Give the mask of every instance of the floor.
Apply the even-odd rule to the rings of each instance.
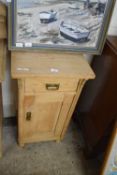
[[[82,149],[84,145],[83,139],[80,133],[80,132],[73,123],[72,123],[63,141],[59,143],[53,142],[46,142],[36,143],[25,145],[25,147],[24,148],[20,148],[17,143],[16,128],[15,126],[5,126],[4,129],[3,133],[4,139],[3,148],[3,157],[0,161],[0,175],[98,175],[99,166],[97,161],[96,160],[88,161],[84,158]]]

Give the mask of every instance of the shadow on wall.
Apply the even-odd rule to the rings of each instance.
[[[12,79],[11,78],[11,64],[10,53],[8,53],[6,60],[6,66],[5,79],[2,84],[3,101],[3,107],[4,117],[7,117],[16,116],[17,102],[17,81]]]

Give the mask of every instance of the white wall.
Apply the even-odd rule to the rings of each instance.
[[[6,64],[6,71],[5,80],[2,84],[3,100],[3,105],[4,117],[6,117],[15,116],[16,112],[16,109],[14,104],[16,104],[16,97],[15,99],[17,88],[16,83],[17,82],[11,79],[10,63],[10,59],[11,58],[7,57]]]
[[[108,33],[109,35],[113,35],[117,36],[117,0],[116,1],[113,13],[110,25]]]
[[[15,110],[14,103],[16,103],[15,95],[16,93],[16,86],[15,84],[16,82],[12,80],[11,82],[11,78],[10,65],[10,58],[7,58],[7,64],[6,77],[4,82],[3,83],[3,97],[4,113],[4,117],[6,117],[15,116],[16,112]],[[108,34],[111,35],[117,35],[117,0],[116,1],[116,2],[113,15],[112,18],[111,23],[110,25]],[[86,59],[90,62],[92,58],[90,55],[85,55]],[[5,0],[1,0],[4,1],[5,3]]]
[[[108,31],[108,35],[110,35],[117,36],[117,0],[116,1],[114,9],[111,20],[110,25]],[[91,63],[91,62],[93,58],[93,57],[89,55],[85,55],[85,56],[89,63]]]

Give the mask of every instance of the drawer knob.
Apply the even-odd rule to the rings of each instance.
[[[31,112],[27,112],[26,115],[26,120],[29,121],[30,121],[32,116]]]
[[[60,84],[51,84],[47,83],[46,85],[46,89],[49,90],[59,90]]]

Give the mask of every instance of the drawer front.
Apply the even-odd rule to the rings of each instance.
[[[57,78],[53,79],[54,78],[50,79],[44,78],[45,79],[37,78],[28,78],[30,79],[26,79],[25,82],[25,92],[28,93],[35,93],[42,92],[57,91],[63,92],[66,91],[76,91],[78,82],[77,83],[76,79],[61,79]]]

